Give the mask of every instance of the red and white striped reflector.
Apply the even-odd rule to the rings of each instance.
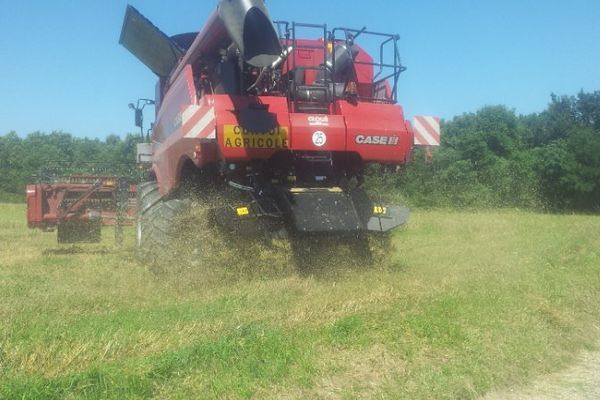
[[[440,124],[440,117],[424,116],[415,116],[413,121],[414,141],[414,145],[435,146],[439,146],[441,133]]]
[[[183,130],[185,134],[184,138],[216,139],[216,132],[215,128],[216,120],[215,112],[213,107],[191,105],[182,113],[182,120]]]

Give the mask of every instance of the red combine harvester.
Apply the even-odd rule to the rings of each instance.
[[[101,225],[116,225],[117,241],[121,241],[121,225],[132,224],[136,210],[136,188],[126,180],[113,176],[71,175],[64,177],[47,177],[36,184],[27,185],[26,192],[28,227],[51,231],[57,230],[58,243],[92,243],[101,241]]]
[[[159,77],[156,92],[156,122],[147,149],[152,162],[148,180],[138,187],[137,245],[144,259],[151,260],[169,251],[168,243],[178,236],[173,221],[193,204],[188,199],[218,192],[225,200],[211,211],[210,217],[222,230],[247,237],[258,236],[262,233],[285,234],[297,244],[305,238],[345,237],[362,249],[369,233],[382,235],[407,222],[409,211],[405,208],[372,201],[362,185],[367,164],[402,165],[409,159],[414,140],[413,130],[396,101],[398,78],[405,69],[401,64],[397,44],[400,36],[359,29],[332,28],[322,25],[272,21],[263,0],[221,0],[201,32],[167,36],[131,6],[127,8],[120,42]],[[380,52],[374,57],[367,53],[357,42],[364,39]]]

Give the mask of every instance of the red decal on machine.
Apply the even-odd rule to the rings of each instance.
[[[355,143],[362,145],[384,145],[395,146],[399,144],[399,137],[395,136],[387,136],[365,135],[359,135],[355,137]]]
[[[182,114],[182,123],[186,138],[216,138],[212,134],[215,130],[215,123],[216,119],[215,112],[213,107],[202,107],[194,105],[190,105]]]
[[[308,120],[309,126],[329,126],[329,120],[328,116],[308,116]]]
[[[312,141],[315,146],[320,147],[324,146],[327,142],[327,137],[325,133],[321,131],[317,131],[315,132],[314,132],[312,137]]]

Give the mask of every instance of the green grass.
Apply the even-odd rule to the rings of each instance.
[[[21,204],[25,202],[25,194],[17,194],[0,191],[0,203],[4,203]]]
[[[114,246],[111,228],[105,228],[103,243],[96,245],[56,245],[54,234],[26,229],[23,205],[0,205],[0,399],[185,399],[355,398],[474,399],[494,388],[524,384],[538,376],[567,366],[583,350],[593,350],[598,343],[600,314],[600,218],[588,216],[544,215],[515,211],[464,213],[445,211],[415,211],[409,226],[396,234],[392,266],[364,270],[339,266],[335,272],[314,270],[311,276],[281,264],[246,274],[227,262],[201,270],[178,268],[176,273],[154,273],[134,261],[131,229],[124,247]]]

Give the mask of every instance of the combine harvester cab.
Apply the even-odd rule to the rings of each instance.
[[[201,197],[216,192],[225,199],[221,205],[212,209],[211,216],[222,229],[231,232],[252,234],[257,231],[286,232],[293,237],[336,235],[363,240],[367,232],[383,234],[407,222],[408,209],[373,201],[363,188],[365,168],[372,163],[395,166],[409,161],[414,139],[413,129],[396,100],[397,79],[405,69],[401,64],[397,44],[399,36],[360,29],[329,28],[325,25],[273,22],[262,0],[222,0],[201,31],[169,37],[158,29],[132,6],[127,7],[120,42],[159,77],[156,92],[156,120],[151,139],[152,152],[151,179],[139,186],[137,240],[142,259],[154,260],[176,234],[170,222],[189,207],[191,196]],[[377,40],[375,58],[358,45],[358,39]]]

